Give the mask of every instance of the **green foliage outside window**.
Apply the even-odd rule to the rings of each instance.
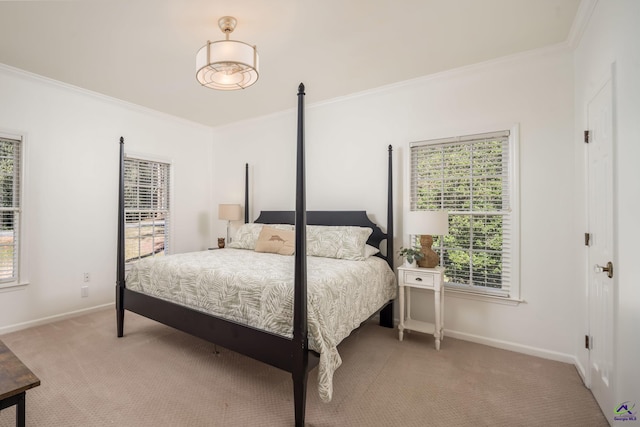
[[[433,144],[412,147],[412,210],[444,210],[449,212],[449,234],[442,238],[435,236],[433,248],[441,255],[441,264],[445,266],[448,282],[490,288],[501,288],[503,282],[503,235],[508,226],[505,222],[505,211],[509,211],[508,170],[508,136],[471,142]]]

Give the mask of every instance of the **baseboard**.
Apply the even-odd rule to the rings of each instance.
[[[577,361],[576,357],[573,355],[552,351],[545,349],[524,345],[511,342],[494,339],[476,335],[449,330],[445,329],[444,336],[454,338],[477,343],[489,346],[529,355],[576,365]]]
[[[590,388],[590,384],[588,384],[587,379],[586,370],[584,366],[582,365],[577,357],[575,357],[573,362],[575,366],[578,373],[586,387]]]
[[[9,333],[57,321],[71,318],[105,309],[110,307],[114,307],[114,302],[74,311],[56,315],[33,320],[3,327],[0,328],[0,336]]]

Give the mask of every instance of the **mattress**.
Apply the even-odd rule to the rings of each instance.
[[[294,257],[268,253],[260,253],[250,250],[227,248],[144,259],[133,264],[127,276],[126,284],[127,288],[173,302],[223,318],[291,338],[293,333]],[[341,361],[337,348],[339,343],[387,302],[396,296],[395,275],[383,259],[373,256],[361,261],[307,256],[308,335],[309,347],[320,354],[318,374],[318,391],[322,401],[330,401],[332,396],[332,378]]]

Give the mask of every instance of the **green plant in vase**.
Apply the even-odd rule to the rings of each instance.
[[[421,248],[418,247],[408,248],[401,247],[398,253],[399,257],[404,259],[406,265],[411,266],[415,266],[416,262],[424,257],[424,253],[423,255]]]

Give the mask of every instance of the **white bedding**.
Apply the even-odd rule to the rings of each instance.
[[[267,253],[259,253],[249,250],[228,248],[145,259],[134,264],[127,277],[126,288],[148,294],[228,319],[292,338],[294,257]],[[320,354],[318,378],[318,390],[322,401],[330,401],[332,396],[332,376],[342,362],[336,346],[386,302],[394,298],[396,293],[395,275],[384,260],[374,256],[362,261],[357,261],[307,256],[308,323],[309,347]]]

